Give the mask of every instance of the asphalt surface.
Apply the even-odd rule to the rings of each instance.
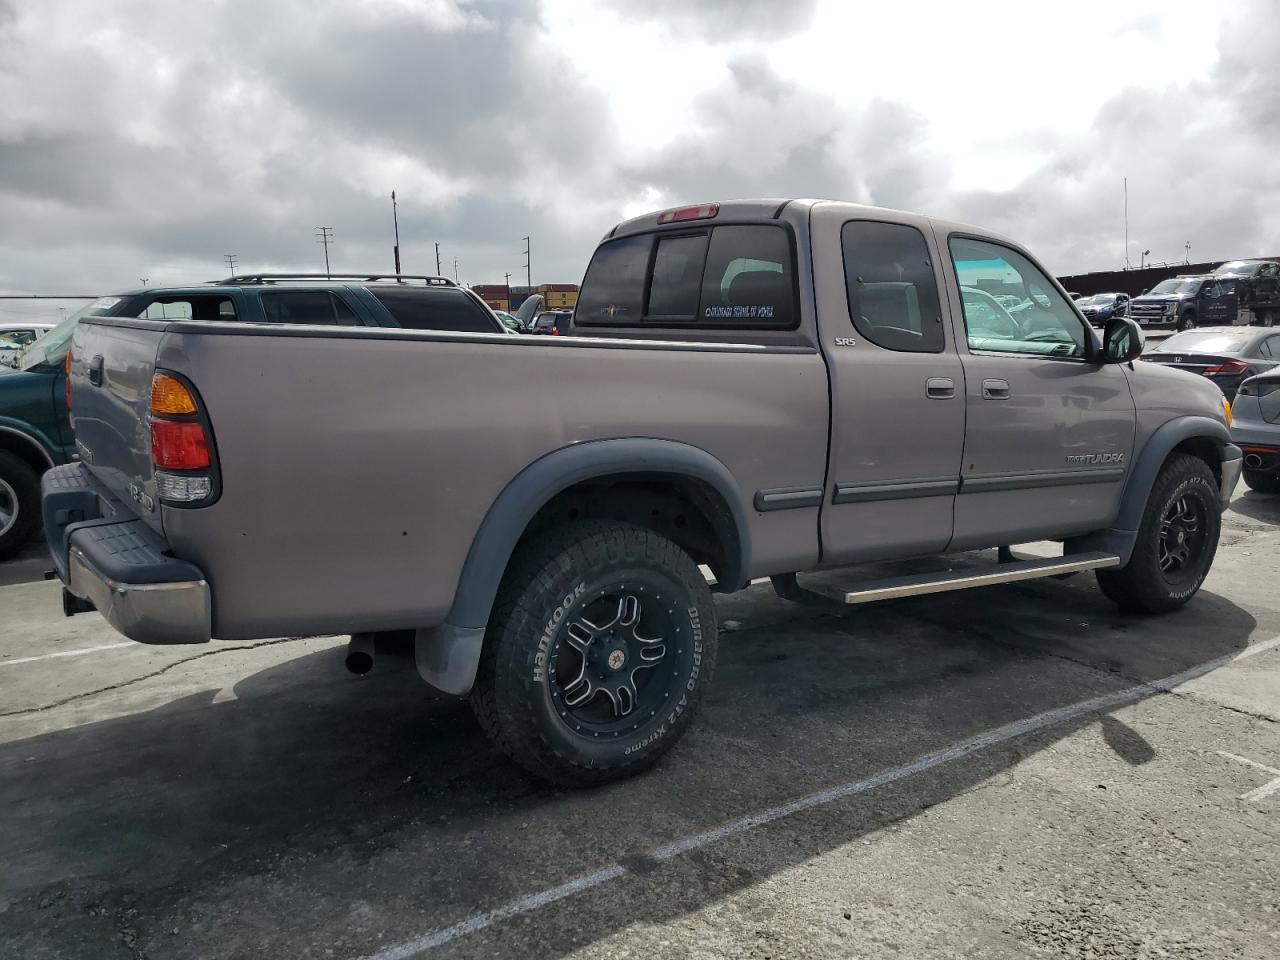
[[[63,619],[55,586],[35,578],[0,588],[0,957],[30,958],[399,957],[1257,957],[1280,957],[1280,497],[1243,493],[1225,517],[1220,555],[1204,591],[1181,613],[1153,619],[1119,615],[1087,575],[872,605],[843,616],[784,602],[763,585],[718,602],[723,631],[717,676],[698,723],[658,769],[631,781],[581,793],[552,789],[521,774],[488,745],[464,704],[429,696],[406,660],[383,656],[366,678],[342,670],[344,638],[307,638],[189,648],[149,648],[125,642],[93,614]]]

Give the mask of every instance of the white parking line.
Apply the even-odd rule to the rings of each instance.
[[[1223,751],[1216,751],[1219,755],[1274,775],[1274,779],[1259,787],[1242,794],[1238,799],[1248,801],[1261,800],[1280,790],[1280,770],[1246,758]]]
[[[1174,675],[1044,713],[990,730],[953,746],[923,756],[901,766],[821,791],[654,849],[648,855],[662,862],[723,838],[892,783],[990,747],[1069,720],[1136,701],[1155,692],[1169,692],[1187,682],[1233,662],[1246,659],[1280,646],[1280,635]],[[629,870],[618,863],[470,917],[452,925],[367,955],[360,960],[405,960],[515,916],[526,913],[629,874]]]
[[[67,651],[62,651],[35,656],[5,660],[0,660],[0,666],[8,666],[35,662],[49,659],[79,656],[91,653],[118,648],[140,646],[132,640]]]

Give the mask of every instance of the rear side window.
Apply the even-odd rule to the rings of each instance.
[[[794,287],[794,260],[788,235],[782,227],[770,225],[724,225],[677,234],[667,233],[634,236],[600,245],[584,278],[574,320],[581,325],[606,324],[628,325],[793,328],[797,320]]]
[[[894,351],[939,353],[945,349],[945,338],[935,274],[925,239],[917,229],[907,225],[867,221],[849,221],[842,227],[841,236],[849,311],[854,328],[871,343]]]
[[[460,289],[391,288],[385,289],[370,287],[369,291],[385,306],[399,326],[406,329],[489,333],[502,332],[500,322]]]
[[[361,325],[359,321],[349,306],[339,298],[327,291],[282,291],[261,293],[261,297],[264,314],[268,323],[280,323],[332,325]]]
[[[237,319],[234,303],[229,297],[212,295],[173,295],[152,297],[136,316],[143,319],[172,320],[224,321]]]

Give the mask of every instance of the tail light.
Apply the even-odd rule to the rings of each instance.
[[[1236,359],[1230,359],[1219,364],[1207,367],[1202,372],[1203,376],[1226,375],[1238,375],[1246,372],[1249,368],[1248,364]]]
[[[162,502],[177,506],[195,506],[207,504],[215,498],[218,489],[216,457],[209,422],[194,387],[179,375],[157,370],[153,376],[150,398],[150,433],[152,460],[158,497]]]

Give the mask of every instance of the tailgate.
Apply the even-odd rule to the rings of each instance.
[[[80,458],[93,474],[116,497],[158,532],[161,527],[151,460],[149,415],[151,384],[158,350],[166,326],[149,321],[84,319],[78,325],[71,346],[71,419]]]

